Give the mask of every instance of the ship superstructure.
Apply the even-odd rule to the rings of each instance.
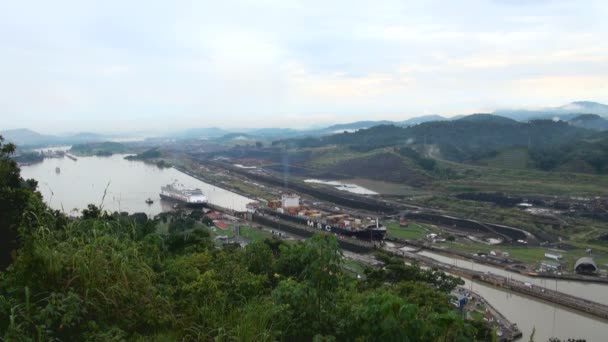
[[[189,189],[184,187],[176,183],[174,183],[161,187],[160,197],[164,199],[168,199],[176,201],[188,206],[196,206],[194,207],[202,206],[207,203],[207,199],[203,192],[199,188]]]

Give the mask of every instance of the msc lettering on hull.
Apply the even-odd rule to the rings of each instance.
[[[325,230],[331,233],[332,227],[328,225],[324,225],[321,223],[316,223],[313,221],[308,220],[307,223],[308,226],[322,230],[324,229]]]

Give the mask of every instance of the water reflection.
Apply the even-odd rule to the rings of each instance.
[[[81,157],[76,161],[66,158],[45,159],[42,163],[22,167],[22,177],[36,179],[39,183],[39,189],[45,200],[52,208],[64,211],[69,214],[78,212],[84,208],[90,203],[103,206],[103,208],[112,211],[143,212],[149,215],[155,215],[163,211],[171,210],[172,203],[161,201],[159,195],[160,187],[176,180],[187,187],[199,187],[208,198],[210,203],[236,210],[245,210],[245,205],[252,200],[200,181],[192,177],[171,168],[163,169],[137,161],[130,161],[124,160],[124,155],[116,155],[108,157]],[[155,202],[149,205],[144,201],[149,197]],[[60,173],[56,173],[56,168],[60,168]]]

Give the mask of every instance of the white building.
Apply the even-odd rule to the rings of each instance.
[[[284,209],[291,208],[298,208],[300,205],[300,196],[299,196],[295,194],[283,194],[281,197],[282,208]]]
[[[544,256],[549,259],[556,260],[554,261],[558,261],[563,258],[561,254],[545,253]]]

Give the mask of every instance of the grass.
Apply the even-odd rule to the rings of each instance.
[[[254,242],[263,240],[267,238],[271,238],[272,234],[269,232],[249,227],[251,226],[241,226],[240,233],[241,236],[251,242]]]
[[[388,235],[392,237],[409,240],[415,239],[419,239],[424,238],[429,232],[433,231],[426,225],[410,222],[407,227],[400,227],[398,222],[389,222],[386,226],[388,231]]]
[[[384,152],[381,150],[375,150],[368,152],[358,152],[345,147],[326,146],[321,148],[305,149],[303,150],[308,150],[313,153],[313,157],[310,161],[310,165],[314,167],[322,167],[332,165],[346,160],[365,157]]]
[[[457,198],[441,195],[436,195],[428,197],[417,197],[410,200],[411,203],[426,207],[444,210],[455,216],[506,225],[523,229],[535,234],[541,233],[541,242],[545,236],[545,239],[561,237],[568,240],[573,239],[587,243],[590,237],[590,233],[597,235],[606,230],[605,223],[597,221],[576,217],[560,215],[559,222],[568,224],[562,229],[556,229],[552,224],[553,221],[544,217],[538,216],[516,208],[509,208],[497,206],[490,203],[478,201],[461,200]]]
[[[442,160],[438,163],[441,167],[453,169],[459,176],[448,179],[439,180],[434,183],[435,190],[450,192],[482,191],[503,192],[524,195],[549,195],[572,196],[582,196],[603,195],[608,187],[608,175],[602,175],[553,171],[549,172],[531,169],[502,168],[498,167],[469,165]],[[498,160],[493,164],[498,165]]]
[[[263,190],[263,189],[252,184],[248,184],[240,181],[231,180],[230,184],[236,189],[249,195],[252,197],[261,198],[268,200],[275,199],[275,196]]]
[[[477,321],[483,321],[484,316],[483,315],[481,312],[477,311],[470,311],[469,314],[471,319]]]
[[[476,164],[484,166],[503,168],[520,169],[527,169],[530,163],[530,158],[528,152],[526,148],[514,148],[516,149],[511,149],[500,152],[495,156],[491,158],[488,158],[477,161]]]
[[[428,186],[423,189],[447,193],[473,191],[494,191],[525,195],[551,195],[580,196],[603,195],[608,187],[608,175],[602,175],[583,173],[536,170],[529,167],[530,161],[526,148],[519,148],[503,151],[494,157],[480,160],[477,165],[460,163],[444,160],[437,160],[437,170],[451,170],[447,174],[443,172],[430,172],[436,179]],[[325,147],[302,149],[297,151],[312,153],[307,163],[309,167],[316,169],[324,169],[346,161],[364,158],[369,158],[375,155],[389,153],[399,156],[403,163],[395,172],[414,171],[424,174],[430,174],[423,170],[413,161],[394,152],[389,148],[381,148],[365,152],[354,151],[346,147],[334,146],[323,146]],[[359,178],[366,178],[363,174]]]
[[[356,261],[348,259],[344,259],[344,265],[348,272],[349,271],[353,271],[360,275],[363,274],[364,270],[364,267]]]
[[[545,249],[541,247],[497,246],[493,246],[467,240],[460,239],[454,242],[447,242],[446,245],[450,248],[461,252],[470,253],[480,253],[478,252],[488,253],[493,250],[499,250],[509,253],[511,258],[516,259],[522,262],[532,264],[544,259]]]
[[[250,242],[255,242],[263,240],[267,238],[272,238],[272,234],[268,232],[254,228],[245,225],[241,225],[240,232],[240,236],[244,239]],[[209,232],[212,239],[214,239],[218,236],[226,236],[229,238],[235,238],[235,233],[233,227],[235,225],[230,225],[229,229],[223,229],[208,227]],[[216,243],[221,245],[225,241],[217,241],[216,239]]]
[[[461,239],[460,239],[455,242],[447,242],[446,244],[449,248],[466,253],[477,253],[481,252],[488,253],[492,250],[500,250],[504,252],[508,252],[512,258],[527,264],[536,265],[542,260],[546,259],[544,256],[545,253],[560,253],[563,257],[562,261],[566,266],[566,271],[572,271],[574,264],[580,257],[587,256],[584,248],[577,248],[559,252],[551,251],[543,247],[513,246],[493,246]],[[603,265],[608,262],[608,254],[602,251],[596,251],[590,255],[594,258],[599,268],[607,268]]]

